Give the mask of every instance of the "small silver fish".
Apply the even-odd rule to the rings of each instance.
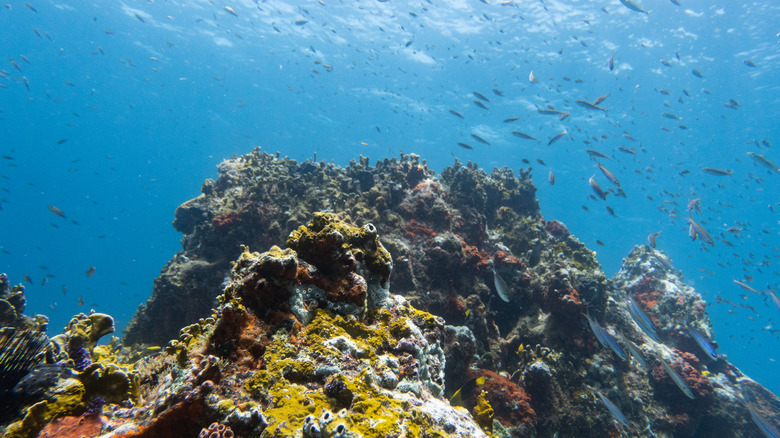
[[[611,95],[610,94],[606,94],[597,98],[593,103],[593,105],[598,105]]]
[[[694,231],[694,235],[691,237],[695,240],[695,235],[701,236],[702,240],[709,244],[709,245],[714,246],[714,241],[708,232],[691,218],[689,217],[688,219],[690,226]]]
[[[478,142],[489,146],[492,144],[490,143],[481,137],[475,134],[471,134],[471,137]]]
[[[615,175],[599,163],[597,163],[597,167],[601,170],[605,177],[613,184],[618,187],[622,186],[621,185],[619,181]]]
[[[610,401],[607,397],[603,395],[600,391],[596,390],[595,393],[617,421],[624,426],[628,426],[628,422],[625,416],[615,404]]]
[[[626,303],[626,307],[631,317],[640,328],[644,332],[656,342],[660,343],[660,339],[656,331],[655,326],[651,319],[644,313],[638,303],[634,299],[630,293]]]
[[[667,364],[665,360],[661,359],[661,363],[665,370],[667,374],[678,387],[687,397],[691,399],[695,399],[694,395],[688,386],[682,378],[677,372],[673,370],[669,364]]]
[[[743,404],[750,414],[752,419],[757,426],[767,438],[780,438],[780,432],[770,421],[763,417],[753,405],[745,400],[741,400]]]
[[[625,353],[620,345],[617,341],[617,338],[605,330],[597,321],[593,319],[586,313],[585,315],[588,321],[590,327],[599,342],[603,346],[609,348],[622,359],[626,359]]]
[[[568,113],[561,111],[555,109],[551,107],[547,108],[539,108],[537,109],[537,113],[545,115],[563,115]]]
[[[687,330],[690,337],[694,339],[697,344],[707,355],[710,359],[714,360],[718,360],[719,356],[715,350],[715,348],[706,336],[702,333],[689,325],[687,325]]]
[[[488,111],[489,111],[489,108],[482,103],[481,101],[477,100],[473,101],[473,103],[477,106]]]
[[[639,351],[639,348],[634,344],[627,338],[623,337],[623,340],[630,353],[641,366],[646,369],[649,369],[649,367]]]
[[[660,232],[656,232],[649,234],[647,238],[648,242],[648,243],[652,248],[656,248],[656,241],[657,237],[662,233]]]
[[[590,186],[593,191],[600,199],[605,200],[607,195],[599,185],[594,179],[593,177],[590,177],[588,181]]]
[[[568,134],[568,132],[564,131],[562,131],[551,138],[547,144],[547,146],[550,146],[556,142],[561,138]]]
[[[717,176],[730,176],[734,173],[730,170],[726,170],[717,168],[708,167],[705,167],[701,169],[706,173]]]
[[[765,167],[769,169],[773,173],[780,172],[780,168],[766,157],[764,155],[752,152],[747,152],[747,155],[757,164]]]
[[[761,294],[754,288],[742,282],[737,280],[733,280],[734,283],[738,285],[743,289],[757,295]]]
[[[586,149],[585,152],[589,154],[592,160],[594,157],[597,158],[609,159],[609,157],[602,153],[598,151],[590,149]]]
[[[486,97],[480,93],[476,91],[473,91],[473,95],[479,99],[486,102],[490,102],[490,100]]]
[[[606,112],[606,109],[602,107],[597,106],[597,104],[593,103],[583,100],[575,100],[575,103],[587,109],[596,110],[600,110]]]
[[[621,3],[629,9],[638,12],[648,14],[650,12],[642,8],[631,0],[620,0]]]
[[[531,140],[537,140],[537,138],[523,132],[517,131],[511,131],[511,134],[519,138]]]
[[[779,298],[771,291],[767,291],[767,293],[770,297],[777,309],[780,310],[780,298]]]
[[[506,283],[496,271],[494,266],[490,266],[494,276],[494,285],[498,295],[505,302],[510,303],[509,293],[508,295],[509,289]]]

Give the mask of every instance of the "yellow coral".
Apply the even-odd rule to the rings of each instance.
[[[77,415],[84,411],[85,405],[82,401],[85,394],[85,387],[76,379],[65,379],[59,383],[52,393],[49,401],[41,401],[27,408],[22,420],[8,426],[3,437],[8,438],[35,438],[43,428],[54,419],[70,415]]]
[[[267,347],[263,358],[268,370],[257,371],[245,384],[245,389],[255,397],[269,396],[271,403],[263,412],[270,424],[265,432],[271,436],[289,437],[298,435],[307,416],[312,415],[318,418],[326,411],[334,412],[342,408],[338,400],[329,398],[322,390],[312,390],[303,385],[289,382],[303,376],[316,381],[314,365],[301,352],[317,352],[326,356],[343,354],[334,348],[324,344],[327,340],[343,336],[365,356],[355,360],[369,366],[359,366],[360,371],[352,379],[340,379],[353,395],[349,408],[340,411],[339,415],[324,430],[337,424],[343,424],[358,435],[368,438],[377,438],[395,435],[401,430],[403,436],[414,437],[429,436],[442,438],[447,436],[425,410],[411,405],[408,401],[396,398],[378,386],[375,366],[377,357],[378,346],[394,344],[397,340],[390,334],[392,326],[409,328],[409,316],[431,324],[440,323],[433,316],[424,312],[417,312],[409,305],[400,312],[410,315],[400,315],[393,320],[390,313],[382,309],[369,312],[367,320],[362,322],[353,316],[343,317],[320,308],[311,322],[296,335],[304,349],[290,345],[288,335],[276,335],[272,343]]]

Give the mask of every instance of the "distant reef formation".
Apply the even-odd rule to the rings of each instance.
[[[603,436],[746,437],[775,436],[780,418],[780,400],[718,355],[705,304],[660,250],[635,246],[613,279],[606,278],[595,256],[562,223],[542,218],[529,170],[494,169],[489,175],[473,163],[455,163],[437,176],[414,154],[370,164],[364,157],[345,168],[312,160],[301,163],[257,150],[219,164],[219,178],[204,182],[201,195],[177,208],[174,226],[183,233],[182,250],[166,264],[149,300],[141,306],[122,338],[97,346],[99,338],[114,331],[110,316],[92,312],[75,316],[62,335],[47,339],[45,317],[25,318],[23,289],[0,277],[2,318],[0,369],[5,406],[0,413],[0,430],[8,437],[64,436],[103,437],[500,437]]]

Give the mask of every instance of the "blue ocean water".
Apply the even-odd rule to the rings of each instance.
[[[720,352],[744,372],[779,394],[780,311],[762,290],[778,293],[780,175],[756,164],[746,153],[754,151],[780,164],[779,5],[769,0],[752,2],[640,0],[647,14],[630,10],[618,1],[255,1],[181,1],[66,2],[36,1],[4,3],[0,10],[0,267],[17,284],[27,275],[28,314],[48,314],[54,334],[76,313],[94,309],[115,316],[120,331],[152,291],[152,280],[181,245],[171,223],[176,206],[199,194],[202,180],[215,176],[218,162],[258,146],[301,160],[314,157],[344,165],[362,155],[377,160],[403,152],[420,154],[438,172],[455,161],[472,160],[485,169],[532,167],[544,218],[560,220],[596,253],[608,276],[614,274],[631,248],[658,231],[658,245],[707,301]],[[600,162],[618,177],[626,197],[621,197],[584,150],[594,149],[609,156]],[[714,247],[689,238],[687,217],[701,224],[715,239]],[[587,181],[592,176],[604,189],[613,188],[606,201],[595,198]],[[604,94],[603,111],[583,108],[575,100],[593,101]],[[571,114],[565,118],[536,112],[549,106]],[[701,170],[707,167],[728,170],[732,175],[716,176]],[[511,135],[514,129],[538,138],[536,142]],[[693,199],[700,199],[701,213],[686,208]],[[734,279],[758,290],[756,294],[741,288]],[[46,207],[57,206],[65,217],[52,214]],[[567,133],[551,145],[546,144],[559,132]]]

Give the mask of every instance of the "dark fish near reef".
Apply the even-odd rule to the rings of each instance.
[[[688,386],[679,374],[671,368],[671,366],[663,359],[659,359],[666,372],[672,380],[678,387],[687,397],[691,399],[695,399],[694,395]]]
[[[460,119],[465,119],[463,115],[458,112],[453,110],[449,110],[449,112],[457,117],[462,118]]]
[[[564,131],[562,131],[551,138],[547,144],[547,146],[550,146],[559,140],[559,139],[568,134],[568,132]]]
[[[46,208],[52,213],[63,218],[66,218],[66,216],[63,211],[59,208],[55,206],[51,205],[50,205]]]
[[[757,153],[751,152],[747,152],[747,155],[757,164],[765,167],[769,169],[773,173],[780,172],[780,168],[778,166],[763,155]]]
[[[518,120],[520,120],[523,118],[521,117],[509,117],[511,118],[504,119],[503,122],[506,123],[512,123]]]
[[[693,75],[699,78],[703,78],[703,74],[699,71],[697,69],[693,69],[691,72]]]
[[[599,163],[597,163],[597,167],[601,170],[605,177],[613,184],[618,187],[622,186],[621,185],[619,181],[614,174]]]
[[[602,153],[598,151],[590,149],[586,149],[585,152],[589,154],[592,160],[593,156],[594,157],[598,158],[609,159],[609,157]]]
[[[490,146],[491,144],[487,141],[481,137],[475,134],[471,134],[471,136],[472,138],[480,143]]]
[[[742,282],[737,280],[733,280],[734,283],[738,285],[743,289],[757,295],[761,294],[754,288]]]
[[[96,268],[94,266],[90,266],[85,273],[86,276],[89,277],[93,276],[96,272]]]
[[[654,325],[652,321],[644,312],[635,300],[632,295],[629,294],[629,298],[626,302],[626,307],[629,314],[640,329],[656,342],[661,342]]]
[[[594,110],[600,110],[606,112],[606,108],[600,107],[593,103],[583,100],[575,100],[575,103],[587,109]]]
[[[471,379],[465,383],[453,394],[449,401],[452,406],[459,406],[464,407],[466,406],[462,397],[462,393],[470,394],[477,386],[484,385],[486,381],[486,376],[481,376],[476,378]]]
[[[462,148],[470,150],[473,150],[473,147],[467,144],[461,142],[455,143]]]
[[[499,275],[496,271],[494,266],[490,266],[494,276],[494,285],[498,295],[505,302],[511,302],[508,294],[509,289],[505,281]]]
[[[705,167],[701,169],[706,173],[717,176],[730,176],[734,173],[730,170],[725,170],[716,168],[706,167]]]
[[[597,321],[593,319],[586,313],[585,315],[588,321],[590,327],[599,342],[605,347],[609,348],[622,359],[626,359],[625,353],[620,345],[617,341],[617,338],[605,330]]]
[[[750,414],[751,418],[756,425],[767,438],[780,438],[780,431],[756,409],[754,405],[746,400],[744,393],[741,401]]]
[[[537,113],[545,115],[557,115],[562,116],[569,113],[561,111],[555,109],[551,107],[547,108],[539,108],[537,109]]]
[[[548,180],[551,186],[555,184],[555,176],[552,170],[550,170],[548,174]]]
[[[771,291],[767,291],[767,293],[775,306],[779,311],[780,309],[780,298],[779,298]]]
[[[656,239],[660,234],[662,232],[656,232],[649,234],[647,238],[648,242],[648,243],[652,248],[656,248]]]
[[[622,338],[629,352],[640,365],[645,369],[649,369],[648,365],[639,351],[639,348],[632,342],[624,336]]]
[[[714,246],[714,241],[707,231],[697,223],[691,218],[688,218],[688,223],[689,221],[690,227],[694,230],[694,234],[691,238],[695,240],[696,235],[701,236],[702,240],[709,244],[709,245]]]
[[[600,199],[605,200],[607,195],[602,189],[599,185],[594,179],[593,177],[590,177],[588,181],[590,186],[593,191]]]
[[[615,419],[624,426],[628,426],[628,422],[626,418],[619,408],[598,390],[595,390],[594,393],[599,397],[602,402],[607,408]]]
[[[752,61],[753,60],[748,59],[746,59],[743,63],[749,67],[754,68],[758,66]]]
[[[629,9],[638,12],[648,14],[650,12],[642,8],[631,0],[620,0],[621,3]]]
[[[486,97],[480,93],[476,91],[473,91],[473,95],[479,99],[486,102],[490,102],[490,100]]]
[[[653,255],[656,260],[657,261],[668,271],[675,271],[674,267],[671,263],[668,258],[658,251],[654,250],[653,251]]]
[[[481,101],[476,100],[472,102],[477,106],[481,108],[489,111],[489,108],[482,103]]]
[[[537,140],[537,138],[523,132],[517,131],[511,131],[511,134],[519,138],[531,140]]]
[[[697,344],[707,355],[707,356],[713,360],[718,360],[719,356],[715,350],[715,348],[706,336],[698,330],[686,324],[686,326],[689,336],[694,339]]]

